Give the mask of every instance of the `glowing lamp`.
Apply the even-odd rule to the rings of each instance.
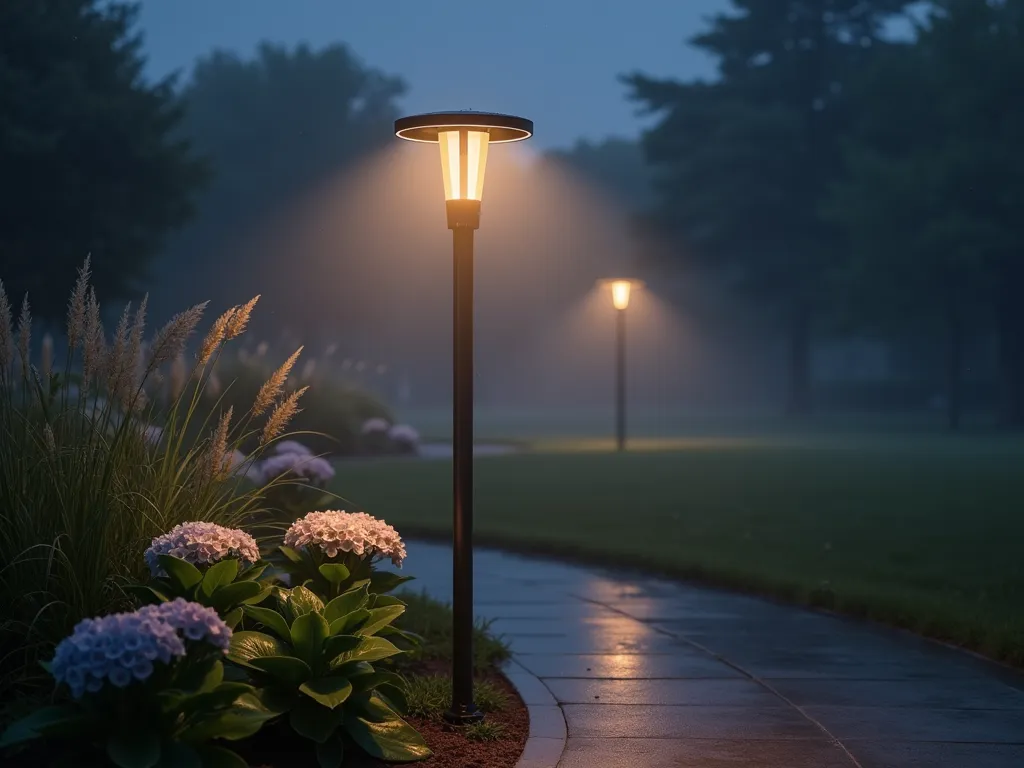
[[[613,305],[616,310],[626,310],[629,304],[632,291],[637,290],[643,287],[643,283],[638,280],[619,278],[615,278],[601,281],[599,285],[605,285],[610,288],[612,301]]]
[[[626,446],[626,313],[632,292],[643,287],[642,281],[625,278],[612,278],[599,281],[598,286],[609,286],[613,305],[616,310],[616,383],[615,402],[616,424],[616,442],[619,451],[624,451]]]
[[[444,192],[448,213],[449,228],[478,228],[480,210],[489,146],[494,144],[515,142],[529,138],[533,133],[533,121],[514,116],[494,113],[464,111],[423,114],[401,118],[395,122],[395,134],[400,138],[417,142],[439,144]]]

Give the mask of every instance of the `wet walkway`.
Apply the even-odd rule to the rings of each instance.
[[[511,643],[516,662],[542,681],[530,704],[547,703],[553,714],[563,713],[568,737],[557,766],[568,768],[697,768],[1019,768],[1024,765],[1024,676],[911,636],[753,598],[652,578],[607,572],[481,550],[476,553],[476,611]],[[442,546],[411,541],[406,570],[432,595],[448,600],[451,594],[450,549]],[[540,723],[537,744],[562,750],[562,717]],[[539,749],[533,766],[554,765]]]

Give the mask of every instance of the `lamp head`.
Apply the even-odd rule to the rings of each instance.
[[[445,195],[449,213],[449,227],[478,227],[480,206],[489,145],[525,140],[533,135],[533,122],[524,118],[496,113],[468,111],[454,111],[422,114],[400,118],[395,123],[396,136],[409,141],[439,144]]]
[[[616,310],[624,310],[628,307],[632,291],[641,289],[643,286],[643,282],[638,280],[627,278],[612,278],[599,281],[599,285],[610,287],[612,302]]]

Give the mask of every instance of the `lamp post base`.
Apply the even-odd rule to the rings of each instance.
[[[443,714],[444,721],[452,725],[463,726],[474,724],[483,721],[485,715],[474,706],[472,707],[460,707],[457,709],[450,709]]]

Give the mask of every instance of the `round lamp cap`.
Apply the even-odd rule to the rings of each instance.
[[[400,138],[412,141],[435,143],[439,141],[438,134],[443,131],[465,129],[486,131],[489,135],[489,143],[503,143],[519,141],[530,138],[533,134],[534,127],[532,121],[521,117],[497,113],[470,111],[452,111],[420,114],[399,118],[395,123],[395,133]]]

